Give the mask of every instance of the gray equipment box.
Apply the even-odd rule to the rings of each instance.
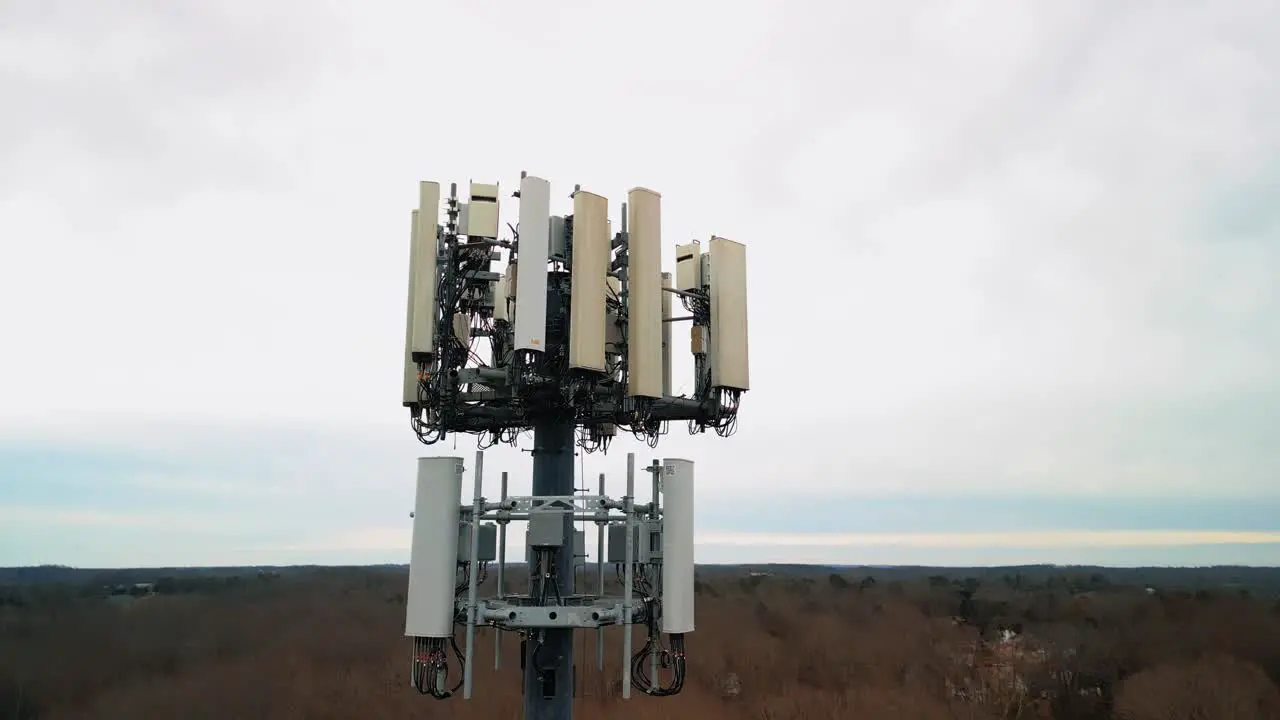
[[[586,562],[586,539],[584,531],[580,530],[574,530],[574,562],[575,566],[585,566]],[[532,564],[532,555],[533,547],[532,543],[528,542],[529,533],[527,531],[526,536],[526,543],[525,560],[526,564]]]
[[[492,562],[496,560],[497,536],[497,526],[492,523],[482,523],[479,528],[477,562]],[[470,562],[471,522],[462,522],[459,526],[458,549],[457,558],[459,562]]]
[[[634,561],[641,564],[660,562],[662,555],[661,520],[642,520],[634,524],[633,531],[635,557]],[[607,530],[607,562],[613,564],[626,562],[626,523],[611,523]]]
[[[538,512],[531,515],[527,526],[528,530],[527,543],[529,547],[560,547],[563,543],[563,536],[565,513],[557,512]]]

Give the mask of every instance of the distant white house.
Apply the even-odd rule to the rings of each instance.
[[[113,586],[107,588],[109,596],[148,596],[156,594],[155,584],[148,582],[130,584],[121,584]]]

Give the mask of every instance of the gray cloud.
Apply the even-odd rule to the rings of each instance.
[[[8,434],[72,416],[94,422],[148,421],[118,441],[144,447],[150,428],[208,422],[252,424],[265,446],[307,450],[275,423],[319,422],[338,429],[370,426],[402,437],[398,392],[407,214],[416,180],[514,179],[522,168],[552,178],[558,192],[580,182],[617,200],[634,184],[663,191],[666,243],[717,233],[749,243],[754,380],[737,439],[667,437],[660,452],[697,458],[708,489],[776,494],[778,485],[846,495],[998,493],[1208,497],[1272,493],[1278,467],[1268,444],[1280,410],[1274,360],[1280,353],[1280,212],[1274,205],[1280,93],[1267,72],[1280,58],[1265,33],[1280,20],[1270,3],[851,3],[800,13],[767,1],[722,8],[656,3],[636,17],[602,5],[409,6],[370,2],[356,10],[285,2],[225,5],[10,3],[0,25],[0,93],[23,101],[0,121],[0,235],[25,239],[0,249],[0,306],[22,309],[0,319],[0,331],[26,348],[0,378],[0,426]],[[378,449],[359,441],[344,457],[372,457],[409,492],[413,448]]]
[[[54,0],[8,3],[0,27],[0,94],[10,99],[12,110],[0,116],[0,168],[0,187],[21,192],[43,185],[51,193],[89,187],[113,196],[126,195],[160,204],[213,184],[261,182],[279,171],[292,139],[282,129],[287,117],[295,115],[324,72],[322,48],[331,41],[331,19],[321,5],[297,2],[204,5],[147,1],[89,4]]]

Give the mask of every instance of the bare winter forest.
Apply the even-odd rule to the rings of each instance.
[[[1046,568],[904,573],[897,569],[778,568],[752,573],[742,568],[700,568],[698,628],[688,641],[689,676],[683,693],[674,698],[619,698],[620,630],[610,630],[603,673],[595,668],[595,634],[583,632],[578,644],[578,718],[810,720],[857,718],[1118,718],[1141,720],[1280,718],[1280,608],[1273,591],[1220,582],[1201,588],[1118,581],[1104,573]],[[502,670],[494,670],[494,637],[484,630],[479,634],[475,700],[435,701],[409,687],[409,642],[403,637],[405,572],[402,568],[346,568],[156,577],[146,586],[111,596],[109,572],[70,582],[14,582],[0,588],[0,719],[148,718],[426,718],[520,718],[518,639],[504,637]]]

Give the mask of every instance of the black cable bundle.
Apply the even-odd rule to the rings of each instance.
[[[415,652],[413,666],[414,686],[420,694],[428,695],[438,700],[443,700],[452,696],[463,686],[463,676],[459,678],[452,688],[444,688],[449,674],[449,666],[446,652],[443,647],[443,639],[433,638],[415,638]],[[454,636],[450,636],[449,642],[460,666],[465,663],[465,658]],[[422,649],[426,649],[426,656],[422,657]]]
[[[652,595],[649,579],[641,572],[637,583],[642,589],[642,601],[646,609],[645,621],[648,631],[648,637],[644,646],[632,656],[631,663],[633,684],[642,692],[653,696],[664,697],[674,696],[682,690],[685,677],[685,655],[683,634],[670,634],[672,648],[669,650],[662,645],[661,638],[657,623],[661,615],[658,599]],[[658,685],[656,677],[650,677],[648,669],[648,661],[656,655],[660,668],[673,670],[670,684]]]
[[[670,636],[672,646],[670,650],[663,647],[655,634],[651,636],[644,646],[632,657],[632,679],[637,688],[649,695],[660,697],[676,696],[683,688],[686,672],[686,663],[684,647],[684,639],[682,634],[674,634]],[[672,669],[672,681],[665,685],[656,684],[656,679],[648,676],[648,661],[656,653],[658,657],[659,667]]]

